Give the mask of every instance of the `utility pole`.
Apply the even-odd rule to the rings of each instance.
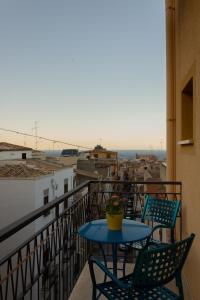
[[[26,137],[27,136],[23,135],[24,139],[24,147],[26,147]]]
[[[37,151],[38,147],[38,122],[40,121],[35,121],[34,123],[34,127],[32,128],[35,132],[35,148]]]
[[[54,149],[54,148],[56,141],[53,141],[53,151]]]
[[[161,152],[163,148],[163,139],[161,139],[160,142]]]

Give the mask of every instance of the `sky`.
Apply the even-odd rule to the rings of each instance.
[[[0,117],[0,127],[30,134],[37,134],[33,128],[36,121],[38,135],[49,138],[93,148],[96,144],[100,143],[108,149],[165,149],[166,129],[165,39],[165,13],[164,0],[0,0],[0,97],[1,104]],[[35,139],[26,137],[0,130],[0,141],[10,142],[34,147]],[[58,143],[48,142],[38,139],[38,149],[60,149],[68,147]]]

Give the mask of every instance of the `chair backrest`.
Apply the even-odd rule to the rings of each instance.
[[[146,201],[143,211],[141,219],[143,223],[146,219],[147,220],[159,223],[164,225],[167,227],[172,228],[175,226],[177,214],[178,214],[180,206],[180,201],[178,200],[166,200],[155,198],[152,197],[148,195]]]
[[[159,286],[165,284],[169,282],[177,276],[175,275],[180,275],[181,270],[183,266],[193,241],[195,235],[191,233],[191,236],[186,239],[182,241],[149,250],[145,250],[141,251],[137,259],[133,274],[133,283],[134,287],[142,288],[149,287],[154,287]]]

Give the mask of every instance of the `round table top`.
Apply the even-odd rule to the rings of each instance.
[[[81,236],[89,240],[101,243],[112,243],[121,244],[130,242],[134,242],[142,240],[150,236],[152,230],[150,227],[143,223],[125,219],[123,220],[122,229],[123,230],[109,230],[108,227],[106,219],[101,219],[99,220],[95,220],[87,223],[81,226],[78,231],[80,235]]]

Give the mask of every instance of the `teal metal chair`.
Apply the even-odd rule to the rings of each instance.
[[[185,240],[172,244],[164,245],[161,247],[151,249],[145,248],[139,252],[133,273],[130,274],[119,279],[114,276],[100,261],[93,257],[89,257],[89,265],[93,287],[93,293],[92,298],[93,300],[98,299],[102,293],[107,299],[114,300],[127,300],[131,299],[140,300],[154,300],[163,299],[167,300],[174,299],[184,300],[183,288],[182,285],[181,272],[191,246],[195,235],[193,234]],[[97,284],[94,271],[94,265],[102,271],[103,271],[110,281]],[[172,280],[175,279],[178,292],[176,293],[164,286]],[[98,296],[96,291],[100,292]]]
[[[132,247],[139,250],[143,248],[146,244],[147,242],[152,245],[157,246],[161,244],[163,240],[156,239],[155,240],[154,235],[157,230],[168,229],[170,230],[170,242],[173,243],[175,242],[174,232],[177,216],[179,212],[180,208],[180,201],[178,200],[165,200],[151,197],[149,194],[146,199],[142,214],[141,221],[141,222],[146,223],[148,223],[151,227],[152,225],[152,233],[150,239],[146,242],[145,240],[141,242],[132,244]]]

